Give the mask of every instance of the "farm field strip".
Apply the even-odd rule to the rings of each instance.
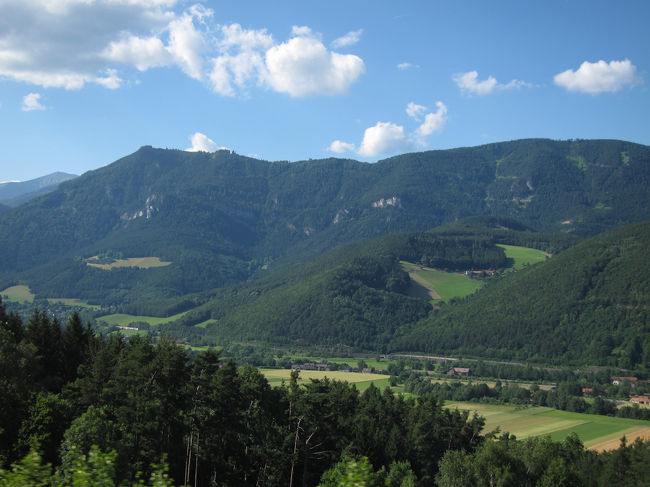
[[[105,270],[110,270],[114,268],[131,267],[135,267],[145,269],[159,267],[164,267],[172,264],[167,261],[162,261],[157,257],[139,257],[122,259],[118,259],[108,264],[96,263],[91,260],[98,257],[91,257],[90,259],[86,259],[86,265],[89,266],[99,268]]]
[[[466,403],[450,403],[446,407],[472,411],[484,417],[486,421],[484,431],[488,432],[498,428],[502,432],[508,432],[520,438],[549,435],[555,441],[563,440],[571,433],[576,433],[587,448],[600,450],[609,449],[618,447],[621,438],[624,434],[629,440],[639,436],[650,438],[650,426],[648,421],[561,411],[545,407],[521,407],[506,405],[493,405]]]
[[[331,380],[344,381],[355,384],[359,390],[363,391],[372,383],[379,388],[383,388],[389,385],[389,375],[334,371],[324,371],[300,370],[299,383],[303,384],[308,382],[312,379],[317,379],[321,380],[326,377]],[[261,373],[265,376],[271,386],[279,386],[283,381],[288,384],[290,377],[291,370],[287,369],[259,369]]]
[[[155,326],[177,320],[187,313],[187,311],[168,317],[156,317],[140,315],[118,314],[113,314],[101,316],[96,318],[97,321],[105,322],[110,325],[121,326],[128,326],[134,323],[141,322],[146,322],[151,326]]]

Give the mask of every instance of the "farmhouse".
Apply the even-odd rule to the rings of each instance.
[[[646,395],[642,396],[633,396],[629,399],[631,403],[644,404],[650,404],[650,397]]]
[[[593,394],[593,388],[589,388],[584,387],[582,388],[582,392],[583,394],[587,394],[589,395]]]
[[[447,371],[447,375],[464,376],[470,376],[471,372],[470,368],[458,367],[452,367]]]
[[[326,371],[330,371],[331,369],[329,365],[322,363],[305,363],[301,364],[295,364],[291,366],[292,370],[305,370]]]

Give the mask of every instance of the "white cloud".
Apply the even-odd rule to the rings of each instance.
[[[399,70],[416,69],[420,68],[420,66],[418,65],[407,62],[403,62],[398,64],[397,67]]]
[[[341,153],[354,151],[356,145],[338,140],[334,140],[326,150],[337,153]]]
[[[407,105],[406,112],[412,119],[423,122],[410,134],[406,133],[403,126],[388,122],[378,122],[373,126],[366,129],[361,143],[357,152],[360,156],[369,157],[421,149],[427,146],[426,137],[443,129],[447,120],[447,107],[439,100],[436,104],[437,111],[426,113],[428,109],[424,106],[411,102]]]
[[[195,132],[190,138],[192,145],[190,148],[185,149],[186,151],[193,152],[203,151],[204,152],[214,152],[218,150],[231,150],[225,147],[219,147],[214,141],[204,134],[199,132]]]
[[[618,91],[627,85],[632,85],[637,82],[636,73],[636,68],[628,58],[622,61],[611,61],[608,63],[602,60],[595,63],[583,62],[576,72],[570,69],[555,75],[554,80],[555,84],[568,90],[591,94],[596,94],[604,92],[614,92]]]
[[[344,55],[328,50],[317,33],[307,26],[294,26],[290,39],[278,44],[265,29],[247,29],[238,24],[221,25],[215,24],[214,11],[198,3],[181,10],[187,3],[174,0],[6,0],[0,0],[0,77],[46,87],[81,89],[88,83],[96,83],[111,89],[119,88],[129,71],[176,66],[189,77],[209,84],[216,93],[228,96],[245,95],[252,86],[265,87],[291,96],[328,95],[344,93],[365,71],[364,61],[356,55]],[[337,41],[351,43],[362,31],[350,33]]]
[[[408,115],[412,118],[416,120],[420,120],[422,116],[422,114],[428,109],[424,106],[413,103],[415,102],[410,102],[407,106],[406,111]]]
[[[332,95],[344,93],[365,71],[365,65],[362,59],[357,56],[349,54],[345,55],[328,51],[321,41],[313,37],[295,37],[284,43],[274,46],[267,51],[265,57],[265,63],[266,73],[263,80],[273,89],[279,92],[287,93],[293,97],[300,97],[312,95]]]
[[[367,157],[373,157],[383,154],[394,153],[409,150],[413,148],[414,142],[407,137],[402,126],[387,122],[379,122],[374,126],[370,127],[365,130],[362,142],[357,153],[362,156]]]
[[[523,87],[529,87],[533,85],[524,81],[514,79],[505,84],[500,84],[494,77],[490,76],[486,80],[479,81],[477,70],[464,73],[459,73],[452,76],[453,81],[459,86],[462,92],[477,95],[485,95],[490,94],[496,91],[519,89]]]
[[[23,98],[22,110],[25,111],[41,110],[45,110],[45,106],[40,103],[41,95],[37,93],[30,93]]]
[[[351,31],[343,36],[336,39],[331,43],[331,46],[336,49],[353,45],[359,42],[363,33],[363,29],[360,29],[356,31]]]
[[[416,134],[421,140],[435,132],[442,130],[442,129],[446,123],[447,117],[447,107],[442,102],[438,101],[436,104],[437,108],[436,112],[426,114],[424,118],[424,122],[420,125],[416,131]],[[422,141],[423,145],[424,141]]]

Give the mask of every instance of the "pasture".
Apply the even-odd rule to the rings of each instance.
[[[74,298],[48,298],[47,301],[51,304],[61,304],[66,306],[75,307],[80,307],[89,309],[98,310],[102,307],[98,305],[92,305],[82,300]]]
[[[103,322],[106,324],[116,326],[130,326],[134,323],[141,322],[146,322],[151,326],[155,326],[177,320],[187,313],[187,311],[167,317],[156,317],[140,315],[120,314],[113,314],[96,317],[97,322]]]
[[[34,300],[35,295],[31,291],[29,287],[25,285],[15,285],[17,286],[12,286],[0,291],[0,296],[9,301],[20,302],[22,303],[27,302],[32,303]]]
[[[524,268],[527,265],[532,265],[544,261],[550,256],[546,253],[539,250],[525,247],[501,244],[496,245],[503,248],[506,256],[514,261],[513,268],[517,270]]]
[[[467,276],[461,273],[452,273],[434,269],[407,262],[401,262],[402,267],[415,282],[431,291],[430,298],[434,300],[448,301],[453,298],[461,298],[473,293],[482,286],[481,280],[471,279]]]
[[[121,259],[117,259],[109,263],[99,262],[99,258],[97,255],[86,260],[86,265],[104,270],[111,270],[115,268],[130,267],[145,269],[160,267],[171,265],[171,262],[166,261],[162,261],[157,257],[141,257]]]
[[[650,438],[650,422],[646,421],[570,412],[557,410],[546,407],[523,407],[519,406],[465,403],[448,403],[446,407],[453,409],[469,410],[475,412],[486,419],[484,432],[488,432],[499,428],[501,432],[508,432],[521,439],[529,437],[549,435],[555,441],[563,440],[571,433],[576,433],[587,448],[600,451],[617,448],[620,442],[620,438],[625,435],[628,440],[632,441],[638,436]]]
[[[344,381],[355,384],[358,390],[362,391],[368,388],[372,384],[381,389],[389,386],[389,376],[380,374],[368,374],[351,372],[333,371],[315,371],[307,370],[305,371],[300,371],[299,380],[301,384],[307,383],[312,379],[323,379],[326,377],[331,380]],[[271,386],[277,386],[281,385],[283,381],[288,384],[290,377],[291,370],[287,369],[259,369],[261,373],[265,376]]]

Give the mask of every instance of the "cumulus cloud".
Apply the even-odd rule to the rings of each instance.
[[[349,54],[345,55],[328,51],[321,41],[314,37],[304,36],[292,37],[289,41],[272,47],[265,53],[265,60],[266,74],[263,79],[271,88],[279,92],[286,93],[293,97],[300,97],[319,94],[332,95],[344,93],[365,71],[365,64],[358,56]]]
[[[331,43],[331,46],[336,49],[353,45],[359,42],[363,33],[363,29],[360,29],[356,31],[351,31],[343,36],[336,39]]]
[[[426,137],[444,128],[447,120],[447,107],[439,100],[436,104],[437,110],[434,112],[428,111],[427,107],[411,102],[407,105],[406,112],[413,119],[422,123],[410,134],[406,133],[403,126],[388,122],[378,122],[373,126],[366,129],[361,143],[357,152],[360,156],[369,157],[421,149],[427,146]]]
[[[326,150],[333,152],[338,153],[350,152],[355,150],[355,145],[350,143],[345,142],[338,140],[334,140]]]
[[[576,71],[569,69],[554,76],[554,83],[570,91],[592,94],[596,94],[606,92],[614,92],[618,91],[627,85],[632,85],[637,82],[636,73],[636,68],[628,58],[622,61],[611,61],[608,63],[603,60],[593,63],[585,61],[581,65]]]
[[[486,80],[479,81],[477,70],[464,73],[459,73],[452,76],[453,81],[458,85],[462,92],[480,96],[490,94],[496,91],[519,89],[523,87],[530,87],[532,84],[519,80],[514,79],[507,83],[503,84],[499,83],[494,77],[490,76]]]
[[[24,111],[45,110],[45,106],[40,103],[41,95],[37,93],[30,93],[23,98],[22,109]]]
[[[204,134],[199,132],[195,132],[190,138],[192,145],[190,148],[185,149],[186,151],[191,152],[214,152],[218,150],[231,150],[226,147],[219,147],[214,141]]]
[[[296,97],[315,95],[333,95],[343,93],[365,72],[364,62],[359,56],[334,52],[325,47],[320,35],[307,26],[294,26],[287,42],[276,42],[266,29],[247,29],[238,24],[220,25],[215,23],[215,11],[198,4],[179,10],[188,3],[172,0],[0,0],[0,77],[42,86],[79,89],[92,82],[113,90],[123,84],[124,72],[174,66],[180,69],[189,77],[209,84],[216,93],[228,96],[245,95],[252,86],[264,87]],[[355,31],[334,41],[335,45],[348,46],[357,41],[362,31]]]

